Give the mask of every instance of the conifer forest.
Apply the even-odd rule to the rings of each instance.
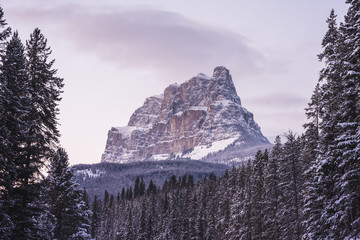
[[[322,40],[322,52],[317,56],[323,64],[318,81],[305,111],[308,121],[303,125],[304,132],[301,136],[290,131],[276,138],[272,149],[260,151],[251,159],[229,169],[221,177],[213,175],[195,182],[192,175],[173,176],[158,187],[151,181],[146,185],[142,178],[137,178],[132,187],[126,188],[114,196],[104,189],[104,195],[89,199],[85,189],[81,189],[74,179],[74,172],[70,165],[66,150],[61,147],[58,117],[64,80],[58,76],[47,40],[39,28],[35,28],[26,41],[22,42],[18,33],[9,27],[5,17],[6,10],[0,9],[0,240],[51,239],[63,240],[72,239],[127,240],[142,239],[190,239],[293,240],[340,239],[353,240],[360,239],[360,0],[346,0],[349,7],[343,22],[338,23],[336,14],[333,9],[324,23],[328,29]]]

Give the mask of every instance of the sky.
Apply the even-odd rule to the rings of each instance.
[[[236,88],[244,107],[254,114],[254,118],[261,128],[263,134],[272,142],[277,135],[282,135],[290,130],[298,134],[303,132],[302,126],[306,121],[305,110],[318,79],[323,63],[319,62],[317,56],[322,51],[321,42],[327,28],[326,21],[333,7],[340,23],[348,8],[344,0],[253,0],[229,0],[225,1],[205,0],[169,0],[134,0],[130,1],[120,0],[1,0],[0,5],[4,11],[7,22],[12,29],[18,31],[24,44],[35,27],[40,28],[52,50],[51,58],[55,60],[54,68],[58,69],[57,76],[64,78],[65,87],[60,106],[59,127],[61,134],[60,143],[68,152],[71,164],[86,163],[98,163],[105,148],[108,130],[112,127],[119,127],[127,125],[131,114],[142,105],[147,97],[162,94],[166,87],[175,82],[180,84],[201,73],[211,76],[215,66],[224,66],[229,69]]]

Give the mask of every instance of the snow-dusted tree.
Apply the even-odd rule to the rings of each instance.
[[[350,5],[344,23],[339,27],[344,38],[343,63],[344,66],[342,78],[342,86],[339,116],[337,120],[337,135],[335,141],[335,153],[340,167],[336,184],[335,190],[338,194],[334,202],[335,208],[335,223],[339,226],[340,238],[351,238],[355,239],[360,237],[360,143],[359,139],[360,123],[360,2],[357,0],[347,0],[346,2]]]
[[[320,107],[322,103],[320,84],[318,83],[311,98],[311,101],[306,109],[306,114],[309,122],[303,125],[305,129],[305,132],[302,137],[302,157],[305,165],[306,165],[304,173],[305,180],[304,187],[304,218],[303,223],[305,232],[303,238],[304,239],[315,239],[320,237],[323,233],[323,224],[321,224],[321,217],[324,206],[323,200],[321,194],[322,189],[319,184],[320,176],[318,171],[317,171],[319,163],[319,158],[318,150],[320,125]],[[334,17],[334,12],[332,11],[330,15]]]
[[[22,109],[18,108],[14,111],[9,111],[13,118],[16,117],[22,122],[17,124],[21,131],[17,133],[15,129],[9,129],[12,135],[18,137],[17,143],[13,143],[11,148],[16,156],[12,160],[16,168],[15,186],[12,191],[13,195],[14,205],[10,210],[12,214],[12,219],[15,224],[14,234],[13,237],[19,239],[23,237],[29,239],[36,238],[40,231],[39,226],[36,222],[36,218],[41,215],[44,210],[40,201],[40,170],[52,154],[51,147],[53,148],[58,139],[57,123],[56,116],[58,112],[57,103],[60,99],[61,80],[54,78],[55,70],[50,70],[52,62],[47,63],[50,50],[46,46],[46,41],[38,29],[35,30],[27,44],[27,53],[28,59],[25,61],[24,48],[16,33],[8,45],[8,49],[13,48],[17,48],[13,55],[20,60],[13,65],[10,55],[7,63],[3,64],[3,76],[8,75],[7,81],[12,83],[7,86],[15,85],[17,81],[19,85],[17,89],[13,89],[13,95],[18,98],[22,105],[27,107]],[[13,79],[15,76],[23,82]],[[18,138],[22,134],[22,139]],[[12,65],[7,67],[10,62]]]
[[[244,191],[242,191],[245,187],[245,175],[244,171],[245,167],[241,166],[236,169],[233,168],[233,169],[230,176],[231,178],[235,179],[235,183],[233,187],[233,190],[231,194],[230,203],[230,218],[228,232],[227,230],[226,237],[229,239],[240,239],[241,237],[240,233],[242,232],[240,230],[242,226],[242,220],[241,216],[242,206],[244,196],[243,195]]]
[[[0,134],[2,137],[0,152],[5,164],[5,168],[2,174],[8,185],[3,189],[7,196],[3,198],[11,201],[7,213],[14,224],[14,230],[11,238],[16,239],[31,239],[36,236],[38,231],[35,219],[40,214],[39,205],[40,184],[37,177],[38,169],[35,161],[29,157],[29,143],[32,140],[29,132],[32,122],[29,121],[29,114],[31,107],[31,99],[29,95],[28,76],[26,72],[26,61],[24,53],[24,47],[19,38],[16,31],[7,45],[6,51],[2,58],[1,73],[1,89],[0,104],[2,108]]]
[[[4,126],[0,126],[0,182],[0,239],[8,239],[13,228],[13,224],[8,214],[6,209],[9,205],[8,192],[12,184],[10,174],[13,170],[6,157],[2,155],[4,150],[5,145],[7,145],[7,139],[6,135],[2,135],[8,130],[4,129],[3,130]],[[11,32],[10,27],[6,27],[7,24],[4,18],[4,13],[2,8],[0,6],[0,55],[1,59],[4,60],[5,45],[5,41]],[[2,123],[2,118],[4,115],[5,105],[4,90],[3,80],[0,80],[0,118]],[[2,61],[0,63],[0,79],[2,79]]]
[[[243,194],[242,192],[243,199],[240,207],[241,209],[240,215],[241,219],[240,238],[242,240],[251,240],[252,238],[252,220],[251,222],[252,216],[252,205],[251,201],[253,192],[252,173],[252,164],[250,160],[249,160],[244,168],[244,179],[245,181],[244,188],[242,188]]]
[[[26,43],[27,67],[27,71],[29,78],[29,94],[31,99],[32,107],[28,115],[28,120],[32,123],[28,134],[30,135],[31,141],[28,145],[28,150],[29,156],[37,167],[41,167],[49,158],[53,156],[59,137],[57,113],[59,113],[58,104],[61,99],[60,94],[62,93],[61,89],[63,86],[62,79],[55,76],[57,71],[58,70],[52,68],[54,61],[49,59],[51,52],[50,47],[47,46],[47,40],[37,27],[30,36],[30,38]]]
[[[227,231],[228,231],[230,219],[230,212],[231,214],[230,208],[231,188],[230,181],[231,179],[228,171],[226,168],[224,175],[220,178],[219,179],[219,185],[217,189],[217,196],[219,207],[218,206],[217,221],[217,233],[219,238],[226,238],[225,236]]]
[[[264,170],[268,160],[268,153],[266,149],[263,154],[260,149],[256,154],[253,163],[252,179],[253,187],[253,192],[251,201],[252,207],[252,214],[251,218],[252,224],[252,239],[262,239],[265,237],[264,234],[264,200],[265,196],[264,195],[265,191],[264,186]]]
[[[91,234],[92,238],[98,239],[99,235],[100,237],[101,217],[102,219],[101,203],[97,198],[97,196],[95,196],[92,204],[92,208],[91,227]]]
[[[337,125],[339,118],[342,87],[342,75],[343,65],[342,58],[344,46],[343,36],[339,31],[337,25],[335,12],[332,10],[329,17],[326,22],[328,23],[328,30],[325,35],[322,42],[323,52],[318,55],[320,61],[325,62],[325,67],[321,70],[319,82],[315,90],[306,113],[311,122],[304,125],[306,129],[304,137],[303,157],[306,162],[312,159],[308,168],[305,173],[307,179],[305,195],[305,233],[304,238],[308,239],[317,238],[337,238],[338,236],[332,235],[339,231],[335,229],[341,227],[332,221],[335,212],[334,207],[334,203],[336,198],[335,183],[339,180],[338,162],[337,155],[340,153],[336,150],[334,142],[338,133],[338,129]]]
[[[90,214],[83,199],[82,191],[78,190],[77,184],[73,182],[73,171],[69,167],[68,156],[64,149],[59,148],[55,155],[51,160],[49,173],[47,190],[48,194],[48,202],[51,214],[55,215],[56,221],[54,232],[54,238],[59,240],[72,239],[90,239],[90,233],[88,232],[90,224],[89,220]]]
[[[209,198],[206,207],[207,227],[205,235],[205,239],[218,239],[217,230],[216,232],[217,216],[216,216],[218,205],[218,195],[216,194],[217,190],[217,179],[215,175],[211,175],[210,174],[208,183],[206,189],[210,197]],[[194,180],[189,175],[188,186],[193,186],[189,182]],[[192,187],[188,189],[188,192],[192,190],[193,189]]]
[[[40,198],[40,170],[45,161],[45,148],[54,143],[42,141],[46,138],[53,138],[57,139],[58,134],[50,131],[51,126],[43,123],[46,121],[50,121],[54,120],[54,128],[56,128],[56,119],[57,109],[49,107],[49,101],[57,101],[61,99],[54,100],[51,94],[43,94],[46,89],[42,84],[35,86],[40,80],[31,77],[41,75],[41,69],[38,69],[31,74],[29,68],[34,62],[30,57],[26,60],[24,49],[16,31],[12,38],[6,46],[6,52],[0,51],[2,54],[2,62],[0,68],[0,118],[2,125],[0,128],[0,141],[1,145],[0,149],[0,160],[5,164],[1,164],[0,189],[2,189],[4,194],[0,203],[4,208],[1,207],[0,214],[5,211],[5,207],[9,208],[6,212],[11,213],[11,220],[14,224],[14,229],[12,238],[21,239],[26,238],[28,239],[37,238],[42,231],[40,226],[37,222],[36,217],[44,218]],[[0,43],[9,34],[10,29],[6,28],[0,35]],[[3,13],[1,8],[0,15],[0,26],[4,27]],[[6,199],[11,201],[11,205],[5,203]],[[4,215],[1,219],[10,219]],[[45,59],[51,53],[47,52]],[[5,223],[1,226],[8,226]],[[47,110],[42,110],[48,106]],[[42,44],[38,43],[37,46]]]
[[[336,23],[336,15],[332,9],[328,21],[328,30],[322,42],[323,51],[318,58],[326,64],[320,75],[320,90],[319,113],[320,119],[318,127],[318,142],[316,151],[312,153],[306,148],[315,144],[312,138],[306,137],[305,151],[305,158],[309,156],[316,156],[316,161],[313,161],[307,173],[310,178],[306,186],[305,198],[306,230],[305,238],[337,239],[354,238],[359,235],[360,221],[360,189],[359,138],[360,92],[360,59],[360,22],[359,17],[360,5],[359,1],[347,0],[350,7],[345,18],[345,23],[341,25],[339,30]]]
[[[281,192],[279,199],[279,209],[280,235],[280,239],[292,239],[297,240],[301,239],[302,233],[303,233],[301,224],[302,202],[302,191],[303,181],[302,174],[303,174],[301,158],[301,146],[300,139],[290,132],[286,136],[287,140],[283,147],[283,156],[282,160],[279,164],[279,189]]]
[[[6,39],[10,36],[11,32],[11,28],[9,27],[7,27],[7,25],[6,21],[4,17],[4,12],[2,7],[0,5],[0,30],[1,28],[0,37],[0,53],[2,54],[5,50],[5,43]]]
[[[279,185],[279,163],[282,162],[283,155],[282,150],[281,138],[277,135],[275,142],[264,170],[264,190],[265,194],[264,199],[264,207],[263,211],[264,213],[264,234],[267,238],[276,240],[280,238],[280,234],[279,230],[280,226],[278,217],[279,207],[279,198],[280,194]]]

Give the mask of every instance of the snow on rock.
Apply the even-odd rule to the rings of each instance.
[[[152,156],[151,159],[152,160],[158,160],[156,161],[167,160],[170,156],[170,154],[156,154]]]
[[[208,154],[217,152],[223,150],[229,145],[233,143],[238,139],[236,138],[228,138],[230,139],[225,139],[211,143],[209,146],[203,145],[198,146],[194,147],[194,150],[182,156],[182,157],[189,158],[196,160],[199,160],[207,156]]]

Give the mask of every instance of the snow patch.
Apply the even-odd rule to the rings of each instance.
[[[205,111],[206,112],[207,111],[207,107],[205,106],[190,106],[189,110],[198,111]]]
[[[145,127],[129,126],[125,126],[123,127],[119,127],[115,128],[117,132],[121,133],[122,134],[122,138],[124,139],[129,138],[131,137],[131,133],[135,130],[141,131],[145,131],[149,130],[149,127]]]
[[[158,95],[151,96],[151,98],[163,99],[164,97],[164,95],[162,94]]]
[[[197,76],[198,78],[207,79],[205,80],[210,80],[211,78],[211,77],[205,74],[201,73],[200,72]]]
[[[186,158],[190,158],[195,160],[199,160],[207,156],[208,154],[217,152],[223,150],[229,145],[233,143],[235,143],[233,142],[239,138],[235,137],[233,138],[231,138],[218,141],[214,142],[210,145],[209,146],[205,145],[202,145],[194,147],[194,150],[182,156],[182,157]]]
[[[167,160],[170,156],[170,154],[155,154],[157,155],[153,155],[151,158],[151,159],[159,161],[163,160]]]
[[[181,112],[178,112],[174,115],[177,116],[181,116],[183,113],[183,111],[179,111]]]
[[[91,170],[89,169],[86,169],[82,170],[77,170],[75,174],[77,175],[81,175],[84,181],[87,178],[97,178],[106,173],[106,171],[102,169],[97,169],[96,168],[95,173]]]

